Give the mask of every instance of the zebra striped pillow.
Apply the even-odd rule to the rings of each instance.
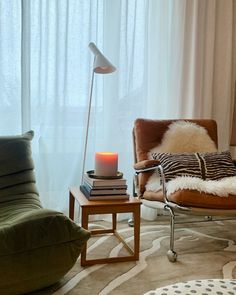
[[[158,159],[162,165],[166,178],[166,182],[179,176],[188,176],[201,178],[205,180],[217,180],[225,177],[236,176],[236,168],[233,163],[229,150],[224,152],[204,153],[153,153],[152,155],[153,159]]]

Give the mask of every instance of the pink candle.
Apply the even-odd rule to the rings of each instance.
[[[100,176],[115,176],[117,175],[118,165],[118,155],[117,153],[107,152],[97,152],[95,155],[95,175]]]

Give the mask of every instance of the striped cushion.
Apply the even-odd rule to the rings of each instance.
[[[166,181],[176,178],[178,176],[188,176],[201,178],[205,180],[217,180],[225,177],[236,176],[236,168],[233,163],[229,150],[224,152],[204,153],[153,153],[152,155],[153,159],[159,159],[165,173]]]

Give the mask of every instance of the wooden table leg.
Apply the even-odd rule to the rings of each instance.
[[[69,216],[73,221],[74,219],[75,200],[79,203],[80,215],[81,225],[83,228],[88,230],[89,220],[89,215],[100,214],[112,214],[112,228],[106,229],[95,230],[91,230],[91,235],[102,234],[108,234],[113,233],[124,245],[124,247],[129,251],[130,255],[112,257],[108,257],[95,259],[87,259],[87,242],[81,252],[81,265],[86,266],[91,265],[117,262],[139,260],[140,236],[140,208],[141,202],[132,199],[132,201],[128,202],[122,202],[113,203],[104,201],[100,202],[91,202],[88,200],[86,198],[78,188],[70,188],[69,203]],[[122,213],[128,213],[128,212],[132,213],[134,217],[134,247],[130,247],[126,242],[124,238],[117,232],[117,214]]]
[[[140,206],[137,206],[134,210],[133,214],[134,220],[134,255],[135,259],[139,260],[140,237]]]
[[[112,228],[113,232],[115,232],[117,228],[117,215],[118,214],[114,213],[112,215]]]
[[[83,228],[88,230],[88,222],[89,214],[88,210],[85,209],[87,208],[81,208],[81,225]],[[86,260],[87,247],[87,243],[86,243],[83,248],[81,254],[81,266],[83,266],[87,265]]]
[[[70,191],[69,198],[69,218],[73,220],[74,220],[74,207],[75,201],[74,197]]]

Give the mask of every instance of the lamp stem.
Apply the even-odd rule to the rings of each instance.
[[[93,89],[94,75],[94,71],[92,71],[92,75],[91,84],[90,93],[89,102],[88,113],[86,127],[86,132],[84,148],[83,157],[82,175],[81,180],[81,184],[83,184],[84,173],[85,167],[86,158],[87,150],[88,137],[89,129],[90,117],[91,109],[92,97]]]

